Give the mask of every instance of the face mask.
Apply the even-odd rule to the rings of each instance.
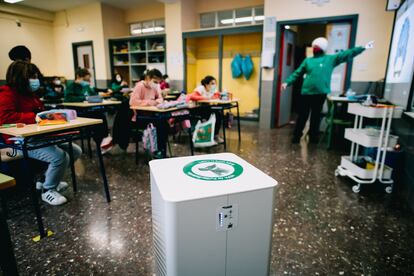
[[[155,82],[150,82],[150,87],[157,90],[159,88],[159,84],[153,83]]]
[[[90,83],[88,81],[82,80],[81,79],[80,84],[82,87],[86,87],[90,85]]]
[[[217,91],[216,90],[216,85],[211,85],[210,91],[213,92]]]
[[[323,53],[323,50],[317,46],[314,46],[313,49],[313,54],[315,55],[319,55]]]
[[[39,79],[29,79],[29,85],[32,92],[37,91],[40,87],[40,83]]]
[[[165,80],[166,83],[170,83],[170,79],[168,78],[166,79]]]
[[[121,77],[116,77],[116,81],[119,82],[123,81],[122,80]]]
[[[54,83],[56,85],[61,85],[61,81],[59,80],[55,80]]]

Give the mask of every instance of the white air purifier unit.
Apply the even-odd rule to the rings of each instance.
[[[150,162],[152,213],[154,246],[156,269],[156,275],[181,276],[253,276],[265,276],[269,274],[269,269],[273,222],[273,209],[275,193],[276,181],[261,171],[234,154],[224,153],[216,154],[154,160]]]

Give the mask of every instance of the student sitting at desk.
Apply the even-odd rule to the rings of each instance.
[[[86,100],[88,96],[96,96],[98,93],[93,90],[90,86],[90,81],[91,75],[89,71],[85,68],[79,68],[76,73],[76,79],[72,82],[68,82],[66,90],[64,94],[64,102],[82,102]],[[86,117],[90,117],[98,119],[102,119],[104,122],[101,126],[96,128],[97,135],[101,141],[101,145],[102,153],[105,153],[111,149],[112,149],[113,145],[111,136],[109,135],[109,131],[107,122],[105,114],[93,112],[93,113],[84,114]],[[107,95],[107,93],[99,93],[103,96]]]
[[[39,89],[40,85],[37,73],[37,69],[33,64],[23,61],[15,61],[9,66],[6,76],[6,81],[7,85],[0,87],[0,125],[5,124],[23,123],[28,124],[35,124],[36,113],[44,109],[43,105],[39,98],[36,94]],[[45,180],[42,186],[42,200],[51,205],[62,205],[68,200],[58,192],[64,189],[69,185],[65,182],[61,182],[66,169],[69,165],[68,144],[62,144],[60,145],[55,145],[29,151],[28,154],[30,158],[49,163],[45,176]],[[81,150],[77,145],[73,144],[73,151],[75,161],[81,154]],[[9,143],[7,136],[2,136],[4,140]]]
[[[195,88],[193,92],[187,96],[187,101],[194,101],[196,102],[201,100],[220,99],[220,94],[217,89],[217,83],[216,79],[212,76],[207,76],[201,81],[201,85]],[[206,120],[210,117],[211,113],[214,112],[216,116],[215,131],[215,139],[217,143],[221,143],[225,141],[220,137],[219,138],[219,133],[222,122],[222,113],[218,111],[212,111],[210,106],[205,106],[197,111],[199,116]]]
[[[112,96],[118,100],[123,100],[126,94],[122,92],[123,89],[127,89],[129,88],[128,84],[123,78],[121,74],[118,73],[114,75],[114,76],[111,83]]]
[[[138,82],[133,91],[130,97],[130,101],[129,102],[130,106],[155,106],[163,102],[163,99],[159,85],[162,79],[162,75],[160,71],[156,69],[152,69],[150,70],[146,70],[144,80]],[[165,148],[166,142],[165,138],[167,137],[168,125],[167,121],[163,122],[157,122],[149,120],[141,120],[137,122],[139,128],[145,128],[148,123],[155,123],[157,131],[157,140],[158,148],[161,156],[165,156],[166,149]],[[136,116],[135,110],[131,121],[137,121]]]
[[[46,100],[59,100],[63,99],[64,95],[64,86],[63,86],[59,77],[53,77],[53,78],[52,82],[47,85],[45,95],[42,97]]]
[[[146,70],[144,80],[137,83],[131,95],[130,100],[130,106],[155,106],[163,102],[163,98],[161,94],[160,86],[159,85],[162,79],[162,75],[160,71],[156,69],[152,69],[150,70]]]

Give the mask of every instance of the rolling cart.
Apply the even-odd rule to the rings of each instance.
[[[398,137],[390,134],[391,124],[393,118],[400,118],[402,114],[402,109],[392,105],[365,106],[359,103],[350,103],[348,107],[348,113],[355,114],[354,127],[345,129],[345,139],[352,141],[350,156],[341,156],[341,163],[335,171],[335,176],[346,176],[358,183],[352,187],[352,192],[359,193],[362,184],[372,184],[377,181],[386,185],[385,191],[392,194],[393,186],[393,181],[391,177],[393,169],[385,164],[387,148],[393,148],[397,143]],[[381,129],[368,128],[364,128],[363,123],[363,118],[381,119]],[[360,146],[368,148],[377,148],[376,160],[370,161],[368,156],[359,155]],[[366,162],[365,167],[358,166],[357,163],[361,163],[360,161]]]

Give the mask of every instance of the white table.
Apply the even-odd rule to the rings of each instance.
[[[194,156],[156,160],[150,162],[152,214],[155,255],[157,275],[167,275],[171,276],[182,275],[214,275],[241,276],[248,275],[263,276],[268,275],[269,271],[271,241],[273,225],[272,220],[273,214],[274,192],[278,182],[234,154],[228,153],[216,154]]]

